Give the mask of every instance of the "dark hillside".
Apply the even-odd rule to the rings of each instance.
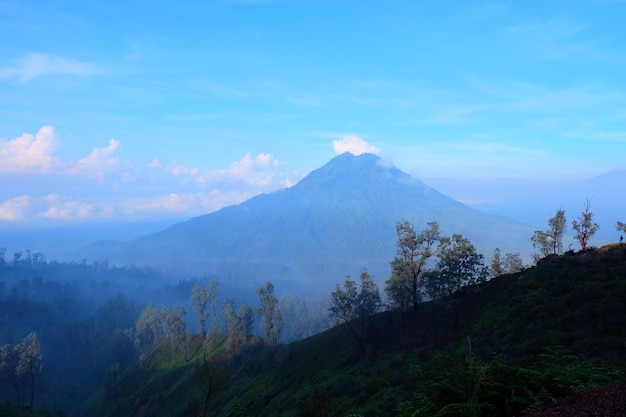
[[[91,400],[90,406],[107,412],[101,415],[151,415],[164,416],[203,415],[204,399],[209,398],[206,415],[228,416],[232,415],[339,416],[356,413],[366,416],[412,415],[513,416],[538,410],[545,401],[585,388],[617,381],[626,365],[626,303],[626,249],[615,245],[591,251],[547,257],[535,267],[514,275],[501,276],[478,287],[467,288],[445,303],[423,303],[418,312],[386,312],[375,316],[371,327],[373,343],[363,355],[346,326],[340,326],[301,341],[276,347],[268,347],[258,343],[244,348],[238,356],[227,355],[214,343],[210,362],[203,362],[200,351],[187,363],[166,361],[161,350],[155,352],[147,367],[128,370],[119,382],[119,406],[116,411],[110,395],[101,394]],[[198,375],[208,375],[213,382],[211,390],[203,389]]]

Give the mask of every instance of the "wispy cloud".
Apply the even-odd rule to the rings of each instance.
[[[565,136],[573,138],[590,140],[597,141],[622,142],[626,142],[626,131],[600,131],[580,132],[571,131],[566,133]]]
[[[106,172],[111,170],[118,166],[120,162],[119,158],[113,155],[120,148],[120,142],[115,139],[111,139],[106,147],[94,148],[90,154],[80,160],[67,171],[71,173],[76,173],[89,175],[102,180]]]
[[[90,198],[73,196],[61,194],[50,194],[39,197],[24,195],[16,197],[0,203],[0,222],[18,223],[27,221],[32,223],[37,222],[68,222],[118,220],[122,218],[126,220],[143,220],[168,217],[195,216],[215,211],[226,206],[240,203],[259,193],[251,192],[238,192],[213,190],[209,192],[187,193],[173,193],[144,197],[112,198],[103,196]]]
[[[38,77],[48,75],[64,75],[85,76],[98,74],[102,72],[100,68],[93,64],[69,58],[38,53],[31,53],[15,60],[12,65],[0,67],[0,78],[9,79],[14,78],[22,82],[26,82]]]
[[[587,31],[590,25],[588,23],[572,22],[561,19],[545,19],[521,23],[508,27],[505,31],[519,48],[529,54],[545,60],[559,60],[572,57],[599,57],[603,54],[594,48],[593,41]]]

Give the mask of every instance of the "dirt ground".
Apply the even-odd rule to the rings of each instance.
[[[623,382],[612,386],[595,388],[577,393],[571,396],[557,400],[552,404],[533,414],[529,417],[626,417],[626,383]]]

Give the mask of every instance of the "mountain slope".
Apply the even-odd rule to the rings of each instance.
[[[449,198],[371,154],[356,156],[346,152],[310,174],[293,187],[255,197],[241,204],[233,206],[174,225],[160,232],[123,243],[93,246],[80,255],[92,259],[107,259],[112,262],[146,264],[175,269],[201,270],[251,281],[272,280],[301,283],[308,281],[337,282],[346,274],[358,274],[362,268],[367,268],[382,281],[388,273],[388,266],[395,253],[395,223],[408,219],[420,230],[430,221],[438,221],[444,234],[461,233],[470,239],[488,258],[497,244],[504,251],[530,251],[531,228],[504,218],[486,215]]]

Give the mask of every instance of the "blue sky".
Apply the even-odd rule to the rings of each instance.
[[[626,2],[622,1],[416,1],[322,0],[120,1],[0,1],[0,183],[0,225],[29,225],[120,220],[134,221],[203,214],[265,192],[289,186],[342,151],[375,152],[411,174],[466,202],[498,199],[498,193],[485,184],[511,180],[530,184],[592,177],[615,169],[626,169],[626,28]]]

